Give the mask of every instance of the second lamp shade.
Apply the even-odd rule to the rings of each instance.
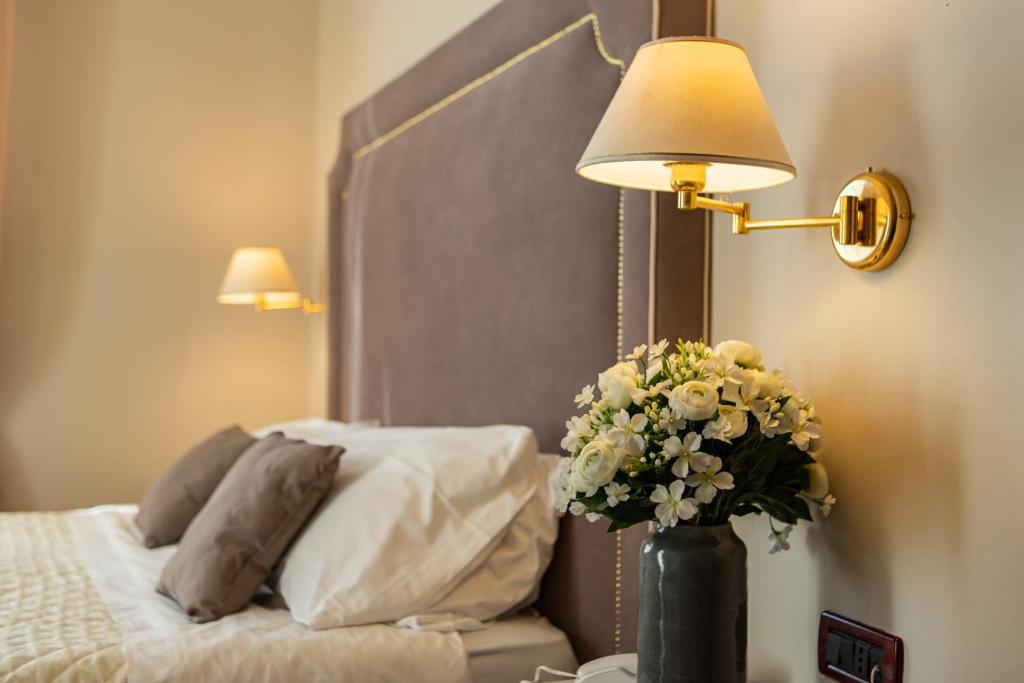
[[[694,162],[706,165],[705,193],[749,190],[780,184],[794,178],[796,173],[743,49],[735,43],[712,38],[665,38],[641,46],[577,166],[577,173],[588,179],[621,187],[671,192],[669,162]]]
[[[237,249],[232,256],[218,295],[218,302],[228,304],[263,304],[280,306],[293,304],[297,306],[301,304],[301,299],[281,249],[274,247],[246,247]]]

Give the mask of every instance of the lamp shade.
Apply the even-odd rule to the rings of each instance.
[[[281,249],[274,247],[246,247],[236,249],[231,258],[217,298],[218,302],[226,304],[268,304],[286,307],[292,304],[296,307],[301,306],[301,296],[297,289]]]
[[[577,174],[591,180],[621,187],[671,192],[669,162],[695,162],[706,166],[705,192],[729,192],[761,188],[788,182],[797,174],[774,122],[744,50],[737,43],[706,37],[679,37],[653,41],[640,48],[598,126],[577,167]]]

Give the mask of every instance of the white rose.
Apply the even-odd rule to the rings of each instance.
[[[623,361],[614,365],[598,375],[598,387],[602,392],[607,391],[611,378],[622,376],[634,380],[639,375],[636,366],[633,362],[627,362]]]
[[[620,410],[628,407],[633,401],[633,391],[636,387],[635,382],[627,377],[619,375],[611,378],[608,383],[608,387],[603,394],[613,409]]]
[[[827,472],[822,464],[815,462],[806,467],[809,480],[808,488],[803,493],[809,498],[816,500],[821,500],[828,494],[829,488],[829,484]]]
[[[761,366],[763,358],[762,354],[757,348],[750,344],[742,341],[734,340],[728,340],[719,343],[714,349],[714,353],[724,356],[736,364],[746,368],[757,368]]]
[[[758,370],[754,370],[749,376],[758,387],[758,397],[763,398],[777,398],[782,395],[783,385],[782,378],[775,374]]]
[[[745,434],[748,426],[747,419],[747,412],[728,405],[719,405],[720,418],[724,418],[728,422],[729,428],[728,434],[729,438],[737,438]]]
[[[618,470],[624,458],[623,451],[614,447],[611,443],[601,440],[595,440],[586,445],[572,463],[570,474],[570,483],[575,490],[584,493],[588,496],[594,495],[598,489],[611,481]]]
[[[636,388],[636,381],[638,374],[635,364],[631,362],[621,362],[598,375],[598,385],[603,397],[607,399],[611,407],[617,410],[627,408],[633,401],[632,391]]]
[[[674,413],[688,420],[702,420],[711,417],[716,411],[718,407],[718,391],[708,383],[697,380],[691,380],[673,389],[669,396],[669,406]]]

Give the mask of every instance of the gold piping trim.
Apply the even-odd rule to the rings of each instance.
[[[623,341],[624,333],[623,314],[624,292],[624,264],[625,246],[624,223],[624,207],[625,191],[621,187],[618,194],[617,241],[616,321],[616,354],[617,360],[621,361],[623,357]],[[622,616],[622,529],[615,531],[614,614],[613,654],[621,654]],[[623,72],[620,68],[620,81]]]
[[[624,266],[625,246],[624,223],[624,209],[625,191],[620,188],[618,192],[617,227],[617,269],[616,292],[616,358],[621,361],[623,357],[624,332],[623,327],[624,297]]]
[[[514,56],[502,64],[453,92],[419,113],[411,117],[352,153],[352,159],[357,160],[367,155],[444,108],[528,58],[588,23],[592,25],[597,49],[603,59],[608,63],[619,68],[621,74],[625,68],[624,61],[615,57],[609,53],[603,42],[598,19],[595,13],[589,13],[555,33]]]

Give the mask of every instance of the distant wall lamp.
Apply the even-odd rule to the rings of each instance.
[[[792,180],[797,175],[744,51],[737,43],[708,37],[678,37],[654,41],[641,46],[577,166],[577,173],[587,179],[626,188],[676,192],[680,210],[704,209],[731,213],[733,234],[747,234],[751,231],[784,228],[829,228],[836,253],[843,262],[856,269],[874,271],[886,268],[900,255],[910,230],[911,210],[905,187],[895,176],[871,169],[850,179],[842,189],[829,217],[752,220],[749,203],[725,201],[706,195],[771,187]]]
[[[322,312],[325,306],[313,302],[298,291],[282,252],[277,247],[245,247],[234,250],[217,298],[218,303],[252,305],[259,311],[301,308],[307,314]]]

